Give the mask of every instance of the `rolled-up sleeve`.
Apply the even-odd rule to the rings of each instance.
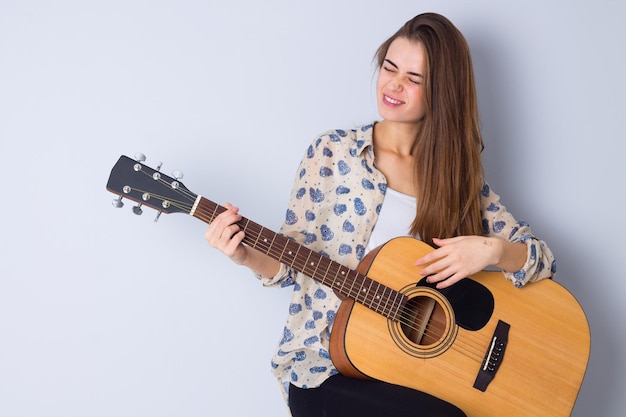
[[[524,243],[527,247],[527,253],[526,262],[519,271],[503,271],[505,277],[517,287],[521,287],[528,283],[551,277],[556,273],[556,263],[553,253],[544,241],[535,237],[528,223],[522,220],[516,220],[500,201],[500,197],[492,191],[489,185],[485,183],[481,192],[483,227],[484,234],[488,236],[499,237],[512,242]]]

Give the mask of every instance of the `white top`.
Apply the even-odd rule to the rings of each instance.
[[[409,236],[410,227],[415,217],[416,209],[416,198],[412,196],[401,193],[390,188],[387,188],[384,201],[377,221],[367,245],[366,249],[366,253],[385,243],[393,238],[403,236]]]

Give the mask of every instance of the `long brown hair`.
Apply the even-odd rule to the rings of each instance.
[[[433,13],[424,13],[411,19],[391,37],[380,46],[375,57],[380,70],[390,45],[395,39],[400,37],[422,44],[426,52],[425,89],[426,113],[412,151],[415,161],[415,172],[417,199],[416,215],[411,227],[411,233],[431,244],[434,237],[445,238],[462,235],[483,235],[480,202],[480,192],[484,181],[481,153],[484,146],[479,127],[477,102],[472,64],[468,45],[462,34],[446,17]]]

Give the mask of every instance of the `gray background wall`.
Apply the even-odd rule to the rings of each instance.
[[[33,1],[0,0],[0,164],[3,174],[0,225],[0,416],[268,416],[287,415],[277,386],[269,371],[269,360],[282,329],[290,291],[262,289],[256,279],[207,246],[202,222],[185,215],[162,216],[156,226],[149,210],[141,217],[111,207],[112,196],[104,188],[110,169],[120,154],[145,153],[152,166],[163,160],[163,171],[183,170],[187,187],[217,202],[235,202],[243,214],[274,229],[280,224],[297,164],[309,141],[319,132],[335,127],[346,128],[376,119],[371,58],[379,43],[415,14],[430,10],[447,14],[465,34],[473,52],[486,146],[484,157],[489,181],[513,214],[530,222],[536,233],[549,242],[559,259],[558,279],[582,302],[592,329],[592,358],[573,416],[621,416],[626,408],[624,356],[626,339],[620,319],[626,315],[622,205],[625,194],[622,151],[625,85],[623,2],[611,1],[479,0],[310,2],[264,1]]]

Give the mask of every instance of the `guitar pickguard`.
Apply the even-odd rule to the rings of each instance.
[[[434,284],[427,283],[425,277],[417,285],[432,288],[439,292],[447,299],[451,306],[455,316],[455,322],[461,327],[467,330],[474,331],[482,329],[489,322],[494,310],[494,298],[489,289],[473,279],[467,278],[460,281],[450,287],[443,289],[436,289]]]

